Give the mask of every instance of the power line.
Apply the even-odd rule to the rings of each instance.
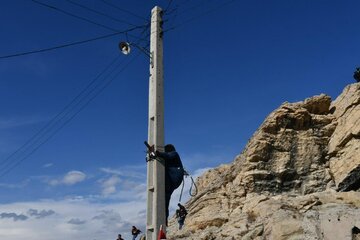
[[[201,17],[211,13],[212,12],[220,9],[231,3],[237,1],[235,0],[232,0],[224,2],[223,3],[213,8],[209,9],[206,11],[198,15],[192,17],[186,20],[181,23],[180,23],[175,26],[170,28],[163,31],[164,33],[170,31],[171,31],[188,23],[193,21]]]
[[[68,12],[57,7],[47,4],[41,2],[37,0],[31,0],[34,2],[41,5],[58,11],[65,14],[81,20],[91,23],[95,25],[100,26],[107,29],[115,32],[119,32],[120,30],[109,27],[102,24],[97,23],[93,21],[74,14]],[[130,34],[127,34],[132,37],[136,38],[138,37]]]
[[[118,7],[118,6],[108,2],[104,0],[100,0],[107,5],[112,7],[118,10],[129,14],[136,17],[141,19],[143,20],[147,20],[147,19],[143,17],[133,13],[125,9]]]
[[[142,53],[138,53],[134,58],[125,65],[111,78],[98,90],[97,89],[102,83],[97,84],[90,92],[86,93],[86,95],[82,97],[79,103],[72,106],[70,111],[75,109],[80,106],[75,113],[74,113],[61,125],[52,132],[52,134],[48,128],[41,136],[45,136],[49,131],[51,134],[42,141],[32,150],[28,154],[16,161],[10,162],[12,163],[7,162],[5,167],[0,174],[0,178],[7,174],[29,157],[35,152],[43,145],[47,142],[58,132],[64,127],[80,112],[92,101],[118,76],[121,72],[125,70],[128,65],[138,57]],[[216,7],[216,9],[211,9],[199,15],[193,17],[183,22],[176,26],[171,28],[164,31],[165,32],[169,31],[188,23],[202,16],[203,16],[226,5],[236,0],[232,0],[224,3]],[[94,91],[98,91],[81,106],[80,107],[81,101],[86,100],[86,97],[93,93]],[[104,79],[105,80],[111,76],[111,74],[121,65],[119,65],[109,73]],[[115,61],[113,61],[106,69],[97,76],[101,76]],[[81,92],[73,101],[74,101],[84,92],[86,92],[88,87]],[[63,118],[71,113],[71,112],[67,112],[60,120],[65,119]],[[32,145],[38,143],[41,139],[35,141]],[[31,139],[35,139],[39,134],[35,134],[35,136]],[[5,161],[8,161],[12,156],[11,156]],[[61,113],[56,116],[61,116],[62,112]],[[21,151],[18,148],[17,152]],[[88,86],[93,84],[91,82]],[[29,149],[31,145],[26,148]],[[66,107],[63,109],[67,109],[67,106]],[[69,105],[70,107],[71,103],[67,105]],[[31,142],[31,140],[27,142]],[[15,155],[16,153],[12,154]]]
[[[118,75],[127,68],[129,64],[135,60],[140,55],[140,51],[134,58],[124,65],[120,62],[116,67],[109,71],[105,77],[90,90],[89,90],[95,83],[100,78],[116,63],[120,56],[119,55],[111,61],[109,65],[102,70],[81,92],[41,129],[19,148],[0,163],[0,166],[4,165],[0,171],[0,178],[6,175],[37,151],[40,147],[46,143],[63,128],[80,112],[102,92],[113,82]],[[121,65],[122,67],[117,73],[116,71]],[[59,126],[59,125],[64,119],[65,121]],[[21,153],[26,155],[21,157]],[[111,76],[115,71],[116,73],[111,77]],[[16,160],[9,161],[14,158]],[[16,157],[17,153],[20,156]],[[65,119],[68,115],[69,117]]]
[[[36,133],[27,141],[14,152],[5,159],[4,160],[0,162],[0,166],[3,165],[8,165],[10,159],[25,148],[25,147],[31,143],[37,138],[41,138],[47,131],[51,130],[52,126],[54,126],[54,122],[56,124],[57,119],[62,115],[64,115],[60,118],[60,120],[69,113],[64,114],[70,107],[72,107],[73,103],[76,103],[79,98],[110,68],[119,58],[119,54],[117,57],[112,60],[110,64],[109,64],[91,81],[74,99],[70,102],[55,116],[43,127]]]
[[[182,15],[187,12],[194,9],[199,7],[203,5],[209,1],[210,0],[202,0],[201,2],[190,7],[186,8],[183,10],[182,10],[180,15]],[[181,3],[176,4],[178,5],[176,6],[182,6],[179,8],[183,8],[185,5],[189,5],[188,1],[185,1]],[[175,11],[176,11],[177,8],[175,8],[168,12],[165,12],[165,15],[170,15]]]
[[[35,3],[51,9],[54,10],[58,11],[69,16],[79,19],[84,21],[95,25],[112,31],[116,32],[120,31],[116,29],[93,21],[89,19],[76,15],[69,12],[61,9],[52,5],[47,4],[39,1],[37,0],[33,0],[31,1]]]
[[[108,80],[102,88],[84,104],[67,120],[60,126],[49,136],[31,151],[29,153],[13,164],[7,169],[5,169],[1,172],[0,177],[1,178],[8,174],[11,171],[18,166],[29,157],[34,153],[42,146],[46,143],[62,129],[73,119],[86,107],[90,104],[89,103],[93,101],[100,93],[104,91],[104,89],[110,85],[120,73],[124,71],[140,54],[139,52],[135,57],[134,57],[127,63],[109,80]]]
[[[187,24],[199,18],[211,13],[212,12],[222,8],[231,3],[237,1],[235,0],[229,0],[213,8],[209,9],[206,11],[200,14],[194,16],[188,19],[187,19],[180,23],[174,26],[163,30],[163,33],[169,32],[170,31],[175,30],[175,29]],[[153,32],[149,32],[146,37],[150,36]],[[174,18],[178,16],[180,14],[176,14]],[[145,38],[141,39],[139,40],[141,41]],[[198,7],[199,5],[195,6]],[[183,13],[184,12],[180,13],[183,14]]]
[[[184,11],[183,9],[179,15],[183,15],[183,14],[192,10],[200,7],[201,6],[202,6],[208,2],[208,0],[203,0],[199,3],[194,5],[184,9]]]
[[[95,13],[99,15],[104,16],[110,19],[121,23],[125,23],[132,26],[136,26],[135,25],[124,20],[119,19],[111,16],[102,12],[95,10],[89,7],[73,1],[71,0],[65,0],[68,2],[74,5],[78,6],[87,10]]]
[[[166,13],[169,9],[173,1],[174,0],[169,0],[167,7],[165,9],[164,13]]]
[[[108,38],[122,34],[124,34],[132,31],[137,29],[146,27],[146,24],[145,26],[141,26],[135,27],[122,31],[97,37],[75,42],[69,43],[64,44],[52,47],[34,50],[29,51],[25,52],[16,53],[8,55],[0,56],[0,59],[22,56],[32,54],[38,53],[55,50],[58,49],[68,47],[82,44],[107,38]]]

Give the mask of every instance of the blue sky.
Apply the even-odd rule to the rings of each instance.
[[[57,50],[0,60],[0,238],[10,240],[26,236],[29,240],[86,239],[113,239],[119,231],[128,238],[130,225],[144,227],[146,168],[143,141],[147,139],[147,123],[149,60],[142,54],[126,65],[138,52],[134,48],[130,56],[120,55],[117,46],[120,40],[136,41],[142,29],[130,33]],[[325,92],[334,99],[346,85],[353,82],[352,73],[359,63],[360,41],[358,10],[360,5],[359,1],[296,1],[274,0],[235,1],[215,0],[173,0],[165,17],[164,29],[176,28],[164,34],[165,128],[166,142],[175,144],[187,169],[197,176],[205,170],[233,160],[268,114],[286,101],[295,102]],[[71,0],[106,14],[117,21],[89,11],[66,1],[40,1],[97,23],[92,24],[27,0],[1,1],[0,16],[1,35],[0,56],[51,47],[114,33],[109,29],[124,30],[146,24],[145,20],[114,8],[99,0]],[[25,152],[15,152],[55,116],[117,57],[119,66],[127,66],[103,91],[48,141],[27,157],[43,140],[30,146]],[[125,1],[105,0],[147,19],[153,6],[158,5],[165,10],[170,0],[143,0]],[[22,161],[4,175],[8,167]],[[45,220],[50,227],[42,228]],[[145,47],[148,39],[140,43]],[[120,23],[119,19],[133,24]],[[58,126],[71,117],[67,116]],[[76,107],[70,115],[78,111]]]

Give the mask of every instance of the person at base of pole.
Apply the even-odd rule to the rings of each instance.
[[[131,239],[135,240],[138,235],[139,235],[141,231],[134,226],[132,226],[131,235],[132,233],[133,238]]]
[[[122,234],[118,234],[118,238],[115,240],[124,240],[121,235]]]
[[[176,210],[176,217],[179,224],[179,230],[181,230],[184,224],[187,213],[187,212],[184,206],[179,203],[178,204],[179,209]]]
[[[156,156],[160,157],[160,158],[164,159],[165,163],[165,192],[166,224],[169,214],[169,205],[171,196],[175,189],[177,189],[181,184],[183,180],[184,172],[183,166],[179,155],[176,151],[175,147],[171,144],[167,144],[164,148],[165,152],[162,152],[156,151]]]

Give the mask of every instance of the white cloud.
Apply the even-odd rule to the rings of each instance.
[[[72,185],[82,181],[85,180],[86,176],[87,175],[82,172],[78,171],[71,171],[65,175],[63,181],[64,184],[68,185]]]
[[[141,230],[145,231],[145,219],[143,214],[146,207],[146,202],[142,201],[136,201],[122,202],[103,204],[82,198],[55,201],[53,200],[44,200],[36,202],[26,202],[6,204],[0,204],[0,212],[8,213],[2,218],[0,218],[0,239],[13,240],[23,239],[32,240],[52,240],[75,239],[80,240],[99,239],[115,239],[118,233],[121,233],[126,239],[130,239],[131,225],[138,226]],[[28,218],[24,221],[26,216],[20,212],[27,212],[29,209],[51,209],[57,214],[52,214],[45,218]]]
[[[106,178],[99,182],[102,193],[112,193],[108,195],[79,196],[71,198],[55,200],[45,200],[4,204],[0,204],[0,213],[13,213],[17,215],[4,215],[4,218],[0,218],[0,239],[15,240],[26,238],[28,240],[57,240],[70,239],[85,240],[116,239],[117,234],[121,234],[126,239],[131,239],[131,226],[136,226],[145,233],[146,215],[146,178],[142,179],[135,179],[119,177],[119,175],[107,173]],[[74,183],[85,180],[86,176],[84,173],[77,171],[71,171],[62,178],[59,179],[57,184]],[[180,193],[180,188],[173,193],[171,204],[171,208],[172,214],[176,207]],[[187,178],[184,190],[183,203],[189,199],[188,192],[190,185],[189,177]],[[204,168],[194,171],[194,179],[209,168]],[[14,221],[13,216],[21,218],[21,214],[28,218],[24,221]],[[111,188],[115,186],[115,190]]]
[[[146,178],[146,165],[144,164],[145,165],[129,166],[124,166],[120,169],[106,168],[107,167],[100,168],[100,172],[101,171],[108,174],[121,176],[124,177],[136,178],[139,179]]]
[[[86,223],[86,222],[87,221],[83,220],[77,218],[73,218],[71,219],[66,223],[76,225],[82,225]]]
[[[60,185],[73,185],[80,182],[84,181],[86,178],[86,174],[80,171],[69,171],[64,177],[60,179],[55,179],[48,181],[49,184],[53,186]]]
[[[55,164],[51,163],[46,163],[48,164],[45,164],[41,167],[45,168],[48,168],[53,166]]]
[[[182,161],[185,169],[196,169],[201,168],[204,166],[210,166],[214,167],[224,163],[231,162],[236,156],[237,155],[233,155],[226,152],[227,153],[215,154],[194,153],[188,154],[184,154],[180,157],[182,157]]]
[[[108,195],[116,192],[116,185],[120,182],[120,178],[118,176],[114,175],[109,178],[110,179],[104,180],[103,180],[101,184],[102,190],[102,194],[106,196]]]
[[[43,210],[39,211],[35,209],[29,209],[27,212],[28,215],[39,219],[42,218],[48,217],[49,216],[55,214],[55,211],[51,210]]]
[[[101,172],[106,174],[105,178],[99,180],[102,195],[109,198],[124,201],[128,201],[137,198],[145,199],[142,197],[147,195],[143,193],[146,189],[145,183],[146,185],[146,165],[136,165],[134,166],[124,166],[120,169],[112,168],[100,168]]]
[[[0,218],[3,219],[11,219],[16,222],[17,221],[24,221],[28,219],[28,217],[26,215],[22,214],[17,214],[13,212],[10,213],[6,212],[2,212],[4,213],[0,213]]]
[[[27,186],[29,184],[30,180],[31,179],[27,179],[19,183],[13,184],[4,183],[0,183],[0,187],[8,188],[10,189],[23,188]]]
[[[8,129],[18,127],[35,124],[42,122],[46,120],[44,117],[34,116],[28,116],[24,117],[17,117],[9,118],[5,119],[5,118],[0,119],[0,129]]]

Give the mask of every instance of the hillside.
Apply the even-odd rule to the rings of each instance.
[[[360,134],[360,82],[346,87],[341,95],[332,101],[330,97],[323,94],[306,99],[302,102],[292,103],[284,103],[269,115],[249,141],[241,154],[237,156],[231,164],[222,165],[203,174],[197,181],[199,193],[186,204],[189,213],[183,230],[178,231],[176,219],[172,219],[168,230],[170,239],[204,240],[219,239],[229,240],[236,239],[250,240],[271,239],[278,240],[293,239],[326,239],[347,240],[360,239]]]

